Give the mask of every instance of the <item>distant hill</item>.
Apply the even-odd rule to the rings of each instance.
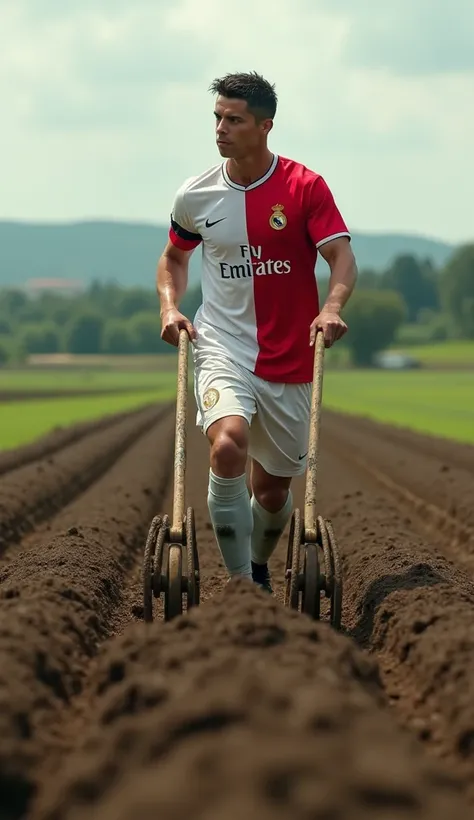
[[[167,226],[124,222],[97,221],[59,224],[42,224],[0,221],[0,286],[23,286],[29,280],[39,278],[62,278],[80,280],[86,285],[93,280],[113,281],[126,286],[135,285],[154,288],[156,263],[167,238]],[[358,233],[353,236],[353,246],[360,269],[370,267],[378,270],[386,267],[394,257],[402,253],[412,253],[423,258],[430,257],[436,265],[442,265],[454,250],[454,246],[439,241],[407,235]],[[191,284],[199,282],[200,254],[195,253],[190,270]],[[328,273],[327,264],[322,261],[321,274]]]

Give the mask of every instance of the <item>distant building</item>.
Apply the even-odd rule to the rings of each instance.
[[[83,292],[86,288],[85,283],[81,280],[62,278],[33,278],[26,281],[24,289],[29,295],[36,296],[48,291],[64,295],[73,295]]]

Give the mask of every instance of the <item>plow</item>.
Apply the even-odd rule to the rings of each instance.
[[[151,522],[145,546],[143,565],[143,595],[144,621],[153,622],[153,601],[163,596],[163,610],[165,622],[200,604],[200,572],[194,509],[190,506],[186,507],[186,434],[188,387],[189,338],[186,330],[181,330],[179,336],[174,465],[174,486],[172,515],[156,515]],[[325,346],[323,332],[316,335],[304,503],[304,509],[295,508],[291,518],[286,559],[284,605],[305,614],[315,620],[321,620],[321,603],[326,598],[329,602],[329,623],[336,629],[341,629],[341,620],[343,585],[341,561],[332,522],[318,514],[317,483],[318,472],[324,355]]]
[[[169,621],[183,613],[183,599],[187,610],[200,604],[200,579],[199,558],[196,537],[195,515],[192,507],[185,507],[186,445],[186,431],[188,388],[189,338],[186,330],[181,330],[179,336],[174,465],[174,489],[172,517],[156,515],[152,520],[145,547],[143,571],[144,620],[148,622],[153,621],[153,600],[164,596],[164,620]]]
[[[331,521],[318,514],[317,483],[318,472],[324,356],[325,346],[323,332],[318,332],[316,338],[311,403],[309,436],[303,514],[298,507],[293,512],[290,528],[287,552],[285,578],[285,605],[302,612],[319,621],[321,614],[321,599],[326,598],[330,601],[329,621],[336,630],[341,628],[341,618],[343,585],[341,563],[338,546]]]

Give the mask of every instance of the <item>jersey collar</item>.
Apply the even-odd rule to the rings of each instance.
[[[229,176],[226,169],[226,161],[221,165],[223,177],[227,185],[235,190],[244,191],[249,191],[261,185],[268,180],[275,170],[279,159],[278,155],[274,153],[272,162],[269,168],[265,174],[247,186],[241,185],[234,182]]]

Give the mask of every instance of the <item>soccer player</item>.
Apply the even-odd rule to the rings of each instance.
[[[321,328],[328,348],[348,330],[340,314],[354,287],[357,271],[348,229],[322,176],[299,162],[273,153],[267,145],[277,106],[275,87],[257,73],[229,74],[213,82],[216,143],[223,161],[183,182],[175,196],[167,245],[158,263],[157,280],[163,340],[177,346],[180,328],[186,328],[192,343],[197,423],[210,442],[208,509],[218,545],[230,576],[243,575],[272,592],[269,560],[292,513],[291,479],[305,471],[316,331]],[[202,250],[202,303],[192,323],[178,308],[187,286],[189,256],[200,245]],[[329,292],[324,305],[320,308],[314,267],[318,251],[330,266]],[[251,493],[247,490],[246,469],[249,457]]]

